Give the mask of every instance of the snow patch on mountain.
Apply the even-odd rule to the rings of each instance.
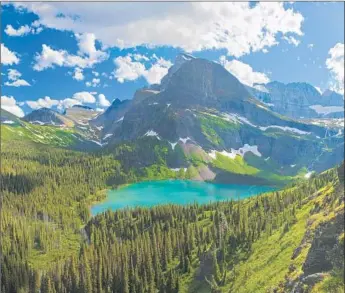
[[[303,131],[299,129],[286,126],[273,125],[265,126],[258,126],[249,121],[248,119],[237,114],[233,113],[221,113],[221,117],[226,120],[230,122],[237,122],[243,124],[243,123],[255,128],[259,128],[260,130],[265,131],[268,129],[273,128],[278,128],[284,131],[287,131],[296,133],[302,135],[307,135],[312,133],[304,131]]]
[[[108,144],[108,142],[102,143],[98,141],[94,140],[88,140],[90,141],[102,147],[103,147],[103,146]]]
[[[14,124],[15,122],[11,120],[4,120],[6,121],[2,121],[2,123],[7,124]]]
[[[327,106],[317,105],[313,105],[308,107],[310,108],[316,112],[318,114],[327,115],[333,113],[342,112],[344,111],[344,107],[338,106]]]
[[[173,151],[178,142],[173,143],[169,142],[170,146],[171,144],[172,149]]]
[[[187,170],[187,168],[170,168],[170,170],[177,172],[181,170],[182,169],[183,169],[185,173]]]
[[[258,146],[256,145],[252,145],[245,144],[244,146],[236,150],[236,149],[231,148],[230,152],[224,150],[222,151],[211,150],[208,154],[211,158],[216,159],[217,152],[218,153],[221,155],[228,157],[232,159],[235,159],[237,155],[241,156],[243,157],[247,152],[251,152],[255,155],[261,157],[262,155],[258,150]]]
[[[284,131],[293,132],[302,135],[307,135],[312,133],[310,132],[303,131],[299,129],[286,126],[282,127],[282,126],[275,125],[271,125],[269,126],[263,127],[259,127],[260,130],[265,131],[268,129],[272,128],[276,128],[280,129]]]
[[[47,124],[41,121],[36,120],[34,121],[29,122],[32,124],[44,125]],[[54,125],[52,121],[51,123]]]
[[[179,142],[180,141],[185,144],[186,144],[187,141],[191,139],[188,137],[184,138],[179,138]]]
[[[104,140],[112,136],[114,134],[109,133],[107,134],[103,137]]]
[[[146,132],[144,136],[150,136],[157,137],[158,140],[160,140],[159,136],[158,136],[157,132],[153,131],[154,130],[150,130]]]

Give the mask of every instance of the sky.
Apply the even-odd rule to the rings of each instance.
[[[76,104],[91,106],[101,111],[107,108],[114,99],[131,99],[137,89],[159,83],[179,53],[183,52],[220,63],[243,83],[249,86],[254,86],[272,81],[288,82],[307,82],[322,92],[328,88],[344,95],[344,2],[286,2],[210,3],[200,2],[138,3],[25,2],[21,3],[1,3],[1,107],[21,117],[33,110],[46,107],[61,111]]]

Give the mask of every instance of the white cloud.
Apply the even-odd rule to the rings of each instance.
[[[292,36],[285,36],[282,38],[288,42],[288,43],[293,45],[297,47],[300,43],[300,40],[298,40]]]
[[[16,80],[12,82],[5,82],[5,85],[8,86],[17,87],[26,86],[30,86],[30,84],[26,81],[22,79],[17,79],[19,80]]]
[[[26,80],[20,79],[21,75],[22,74],[18,71],[14,69],[8,69],[8,78],[10,81],[5,82],[4,85],[9,86],[17,87],[24,86],[30,86],[30,85]]]
[[[92,80],[92,84],[94,87],[98,85],[99,85],[100,81],[100,79],[98,78],[93,78]]]
[[[111,104],[109,100],[107,100],[104,94],[99,94],[98,97],[98,102],[101,107],[109,107]]]
[[[82,105],[82,102],[78,100],[71,98],[65,98],[67,99],[59,100],[59,105],[58,103],[57,107],[59,110],[63,110],[67,108],[73,107],[75,105]]]
[[[172,66],[172,63],[162,58],[154,57],[151,58],[156,60],[154,62],[147,70],[143,63],[132,60],[135,58],[130,55],[124,56],[120,56],[114,59],[114,61],[116,68],[114,72],[114,76],[118,82],[122,83],[127,80],[128,81],[132,81],[137,79],[140,77],[144,77],[149,84],[160,83],[161,79],[168,73],[168,69]]]
[[[95,97],[89,92],[85,92],[79,92],[75,93],[72,97],[72,99],[79,101],[83,103],[95,103],[96,101]]]
[[[314,44],[311,43],[306,46],[311,50],[314,48]]]
[[[18,70],[14,69],[8,69],[8,78],[11,80],[17,80],[20,76],[21,78],[21,74]]]
[[[161,79],[168,73],[168,69],[172,66],[172,63],[162,58],[159,58],[156,63],[153,64],[146,72],[144,76],[149,84],[156,84],[160,83]]]
[[[76,67],[74,71],[73,79],[77,80],[79,81],[84,80],[83,70],[81,68],[77,67]]]
[[[97,78],[99,75],[99,73],[95,71],[92,71],[92,72]]]
[[[100,83],[100,79],[98,78],[93,78],[92,81],[88,81],[85,83],[87,87],[95,87],[99,86]]]
[[[55,50],[51,48],[48,45],[44,44],[42,46],[42,50],[41,54],[36,54],[35,59],[36,63],[33,68],[35,69],[33,70],[41,71],[45,69],[54,67],[54,65],[63,66],[66,61],[68,53],[67,52],[62,50],[58,51]],[[74,66],[77,64],[72,64],[74,65],[70,65],[70,66]]]
[[[330,82],[330,89],[337,92],[341,94],[344,94],[344,44],[342,43],[337,43],[334,47],[330,49],[328,53],[329,53],[330,57],[326,59],[326,66],[330,71],[332,78]]]
[[[148,61],[150,60],[147,56],[139,54],[128,54],[136,61]]]
[[[49,46],[43,43],[41,53],[37,53],[35,57],[35,61],[34,70],[41,71],[55,66],[74,67],[85,68],[92,67],[96,64],[102,62],[108,58],[108,54],[104,52],[97,50],[95,46],[95,36],[92,34],[85,33],[87,34],[77,34],[76,36],[78,43],[79,50],[78,53],[80,55],[74,55],[70,54],[65,50],[54,50]]]
[[[42,26],[41,28],[38,21],[34,21],[31,25],[32,26],[27,25],[21,26],[17,29],[16,29],[11,25],[7,25],[4,31],[5,31],[6,34],[13,37],[19,37],[27,35],[31,33],[33,34],[37,34],[41,32],[43,30]]]
[[[31,3],[13,3],[17,7],[25,7],[39,17],[39,21],[42,25],[59,30],[68,30],[78,34],[93,31],[104,47],[114,47],[127,48],[141,45],[178,47],[188,51],[198,51],[208,49],[225,49],[229,55],[237,57],[264,49],[278,44],[281,37],[294,35],[302,36],[301,26],[304,19],[301,13],[297,11],[292,7],[284,7],[284,3],[274,2],[275,3],[260,2],[253,6],[249,3],[239,2],[220,2],[216,3],[204,2],[146,3],[109,3],[102,5],[95,3],[86,3],[82,6],[78,3]],[[83,49],[88,50],[88,46],[84,45]]]
[[[52,108],[53,106],[57,106],[59,105],[61,101],[52,99],[48,96],[46,96],[46,97],[38,99],[37,101],[26,101],[26,104],[31,108],[35,110],[42,108]]]
[[[4,44],[1,44],[1,64],[5,65],[9,65],[18,64],[20,60],[15,52],[10,51]]]
[[[19,117],[23,117],[24,116],[24,112],[23,111],[18,105],[14,97],[12,96],[1,96],[1,108]]]
[[[114,75],[118,82],[122,83],[126,80],[131,81],[138,79],[141,76],[143,76],[146,70],[144,65],[142,63],[138,62],[133,62],[130,56],[128,55],[126,56],[120,56],[114,59],[114,62],[117,68],[116,69],[114,73]]]
[[[5,33],[10,36],[23,36],[29,34],[31,31],[30,27],[28,25],[22,26],[17,29],[15,29],[11,26],[13,25],[7,25],[5,29]]]
[[[220,59],[220,63],[242,83],[249,86],[253,87],[255,83],[261,84],[265,84],[269,82],[270,80],[266,74],[259,72],[255,72],[251,66],[247,64],[237,60],[228,61],[225,57],[226,56],[221,56]]]
[[[46,96],[35,101],[26,101],[26,104],[31,108],[35,110],[42,108],[51,108],[56,106],[58,110],[63,110],[67,108],[69,108],[75,105],[82,105],[83,101],[82,100],[78,100],[74,98],[68,98],[60,100],[52,99],[50,97]]]
[[[84,56],[88,58],[89,62],[93,64],[98,63],[107,59],[109,55],[105,52],[96,49],[96,38],[94,34],[92,33],[85,33],[83,34],[77,34],[75,35],[78,42],[79,51],[79,55]]]

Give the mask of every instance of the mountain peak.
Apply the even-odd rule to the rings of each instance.
[[[181,66],[185,63],[194,59],[197,59],[193,56],[185,53],[181,53],[176,56],[174,65],[169,68],[167,75],[165,75],[161,81],[161,83],[160,90],[164,90],[169,82],[170,79],[174,73],[178,71]]]
[[[42,124],[59,125],[63,125],[64,123],[64,116],[59,113],[51,109],[43,107],[43,108],[38,109],[33,111],[25,116],[24,116],[23,120],[34,123]]]
[[[111,106],[116,106],[122,103],[120,99],[119,98],[115,98],[117,99],[114,99]]]
[[[167,85],[166,86],[166,90],[173,92],[175,97],[180,97],[183,99],[188,95],[197,101],[207,103],[213,103],[212,100],[219,100],[219,98],[224,98],[228,99],[237,98],[245,98],[249,97],[249,94],[245,88],[234,75],[229,72],[220,64],[201,58],[193,58],[188,61],[183,63],[181,67],[171,76]]]

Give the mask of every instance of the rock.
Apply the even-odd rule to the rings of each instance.
[[[316,274],[309,275],[303,278],[302,281],[303,283],[308,285],[310,286],[314,286],[316,283],[321,281],[325,276],[325,274],[323,273],[314,273]]]
[[[302,248],[303,247],[299,246],[294,250],[292,257],[291,258],[292,260],[296,258],[300,253],[302,249]]]

